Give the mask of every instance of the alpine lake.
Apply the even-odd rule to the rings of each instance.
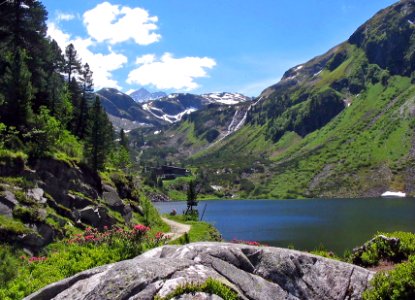
[[[255,241],[272,246],[285,247],[293,247],[299,250],[313,250],[321,246],[340,255],[345,251],[361,245],[378,232],[406,231],[415,232],[415,198],[363,198],[359,199],[315,199],[293,200],[221,200],[199,201],[197,208],[199,212],[199,217],[215,226],[220,232],[226,241],[236,240]],[[186,201],[166,202],[153,203],[160,213],[170,213],[173,209],[182,214],[186,207]]]

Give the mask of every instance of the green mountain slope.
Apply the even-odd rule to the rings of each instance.
[[[414,193],[413,177],[415,170],[413,166],[414,150],[414,115],[415,88],[411,81],[414,69],[415,31],[415,4],[411,1],[402,1],[381,11],[357,30],[348,41],[332,49],[325,54],[287,71],[280,82],[264,90],[249,113],[246,126],[232,136],[207,151],[196,154],[191,162],[202,168],[210,169],[212,176],[208,179],[214,184],[222,183],[239,196],[261,198],[333,197],[345,197],[378,196],[386,190],[404,190],[410,194]],[[225,183],[218,169],[232,168],[234,176]],[[248,192],[242,189],[246,180],[250,181]],[[249,165],[253,171],[247,172]]]

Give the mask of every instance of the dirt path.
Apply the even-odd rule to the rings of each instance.
[[[171,229],[171,232],[166,233],[165,235],[169,237],[170,240],[174,240],[179,238],[186,233],[187,233],[190,231],[191,227],[191,225],[184,224],[176,222],[166,218],[162,217],[162,219],[165,223],[169,225]]]

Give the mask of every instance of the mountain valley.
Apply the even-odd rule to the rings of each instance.
[[[239,106],[247,115],[238,119],[243,125],[227,134],[226,129],[232,122],[231,115],[238,115],[237,109],[222,110],[217,107],[209,107],[190,114],[177,123],[162,130],[163,134],[155,136],[153,130],[147,137],[142,164],[157,157],[160,162],[187,163],[204,171],[206,181],[212,186],[221,186],[236,197],[261,198],[354,197],[378,196],[387,190],[405,191],[410,194],[415,193],[415,187],[412,180],[414,172],[414,133],[415,89],[412,83],[415,69],[415,28],[412,22],[415,18],[415,4],[410,1],[402,1],[381,11],[363,25],[345,42],[333,48],[324,54],[287,71],[280,82],[267,88],[248,106]]]

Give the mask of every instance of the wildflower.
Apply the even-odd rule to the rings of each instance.
[[[94,235],[87,235],[86,237],[85,235],[85,240],[90,240],[94,238]]]
[[[144,233],[150,230],[150,228],[146,226],[139,224],[135,225],[133,228],[134,230],[139,232]]]
[[[164,233],[162,232],[157,232],[155,236],[156,241],[157,240],[161,240],[160,239],[164,238]]]

